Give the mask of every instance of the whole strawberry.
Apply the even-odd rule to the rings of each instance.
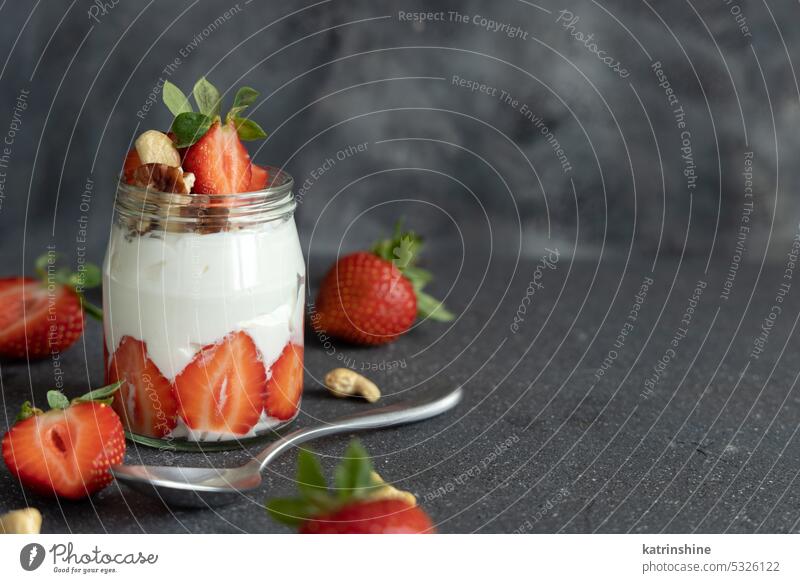
[[[306,450],[301,450],[298,456],[297,480],[300,498],[274,499],[267,504],[267,511],[275,520],[296,527],[301,534],[422,534],[436,532],[429,516],[418,506],[412,494],[400,491],[387,484],[373,471],[370,459],[358,441],[354,440],[349,446],[342,462],[335,471],[335,491],[328,490],[319,462],[313,454]]]
[[[124,433],[120,419],[109,404],[120,384],[118,383],[91,392],[70,402],[60,391],[49,391],[47,397],[51,409],[46,412],[31,406],[30,402],[24,403],[15,423],[2,439],[2,456],[11,473],[18,478],[22,485],[40,494],[55,495],[70,499],[79,499],[90,495],[108,485],[113,479],[108,468],[122,462],[126,447]]]
[[[378,242],[370,252],[358,252],[347,255],[338,260],[322,281],[311,320],[315,330],[354,344],[377,345],[391,342],[410,328],[417,316],[440,321],[450,321],[454,316],[439,302],[421,290],[432,278],[430,272],[414,266],[423,241],[412,232],[402,233],[398,224],[394,238]]]
[[[65,350],[81,337],[84,329],[84,311],[102,321],[102,311],[84,300],[82,290],[100,285],[100,271],[96,266],[87,263],[79,273],[72,273],[68,268],[56,268],[57,254],[49,253],[37,259],[36,270],[40,279],[25,277],[0,278],[0,357],[38,359]]]

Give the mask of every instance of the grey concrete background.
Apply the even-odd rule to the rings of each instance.
[[[443,532],[796,532],[798,528],[798,410],[796,340],[798,306],[792,245],[798,231],[798,86],[793,66],[798,54],[797,4],[789,1],[585,2],[365,2],[109,2],[105,12],[88,1],[0,4],[0,142],[0,215],[0,276],[23,273],[49,243],[74,262],[80,247],[97,263],[102,260],[122,157],[139,131],[171,122],[159,99],[145,112],[153,87],[166,77],[186,89],[204,73],[220,87],[248,84],[263,91],[252,114],[271,134],[252,150],[257,161],[286,167],[301,183],[311,178],[296,215],[313,286],[336,253],[359,249],[387,231],[400,215],[427,238],[426,265],[436,271],[435,292],[460,316],[451,327],[425,323],[393,345],[371,351],[339,347],[329,356],[312,335],[307,338],[307,383],[301,425],[363,407],[327,398],[316,380],[343,357],[357,366],[404,361],[407,366],[373,374],[391,399],[431,384],[466,383],[468,401],[454,417],[363,437],[385,477],[416,493]],[[28,498],[6,471],[0,471],[0,511],[32,502],[43,510],[48,532],[278,532],[257,507],[268,492],[289,493],[294,460],[282,459],[260,493],[218,513],[175,511],[112,486],[88,503],[70,504]],[[43,396],[54,380],[53,366],[45,363],[0,362],[4,430],[22,399]],[[84,340],[62,356],[66,381],[76,395],[101,381],[99,330],[91,323]],[[654,279],[630,336],[619,339],[644,277]],[[453,84],[454,75],[507,92],[517,104]],[[652,65],[658,62],[686,115],[682,128]],[[679,332],[698,280],[708,282],[684,338]],[[330,468],[347,441],[342,437],[315,444]],[[232,463],[250,452],[233,452],[215,457],[181,456],[181,463]],[[400,13],[442,10],[447,21],[409,22]],[[782,308],[759,356],[752,353],[774,306]],[[480,17],[519,27],[517,39],[482,27]],[[588,46],[592,43],[630,73],[626,78],[606,66]],[[557,269],[536,269],[545,248],[560,250]],[[128,460],[155,459],[155,452],[131,446]],[[553,133],[550,141],[524,113],[523,106]],[[566,172],[552,149],[556,139],[570,163]],[[338,160],[336,155],[359,143],[366,151]],[[337,160],[320,178],[311,175],[328,157]],[[653,374],[659,379],[652,394],[641,396]],[[789,282],[789,293],[778,301],[779,284]],[[509,439],[513,442],[501,455],[489,455]],[[743,175],[752,152],[752,176]]]
[[[187,90],[204,73],[221,88],[250,84],[264,92],[252,114],[272,135],[254,148],[257,161],[284,166],[302,182],[326,160],[348,146],[367,142],[367,152],[340,161],[308,190],[298,214],[306,247],[313,253],[369,243],[402,213],[413,216],[418,229],[444,247],[457,246],[456,226],[503,254],[536,256],[549,237],[591,255],[606,247],[625,250],[634,241],[638,253],[727,255],[719,239],[738,229],[745,151],[754,152],[755,219],[762,227],[748,241],[748,256],[780,255],[780,242],[792,238],[800,169],[789,161],[797,148],[798,90],[792,64],[800,34],[790,25],[799,10],[794,2],[735,1],[650,3],[646,2],[397,1],[253,2],[206,1],[119,1],[102,10],[92,1],[3,4],[0,13],[0,136],[5,137],[20,92],[30,92],[12,143],[1,216],[0,244],[33,256],[52,236],[69,255],[87,179],[93,183],[88,232],[92,254],[102,256],[113,199],[113,182],[130,142],[144,128],[167,128],[171,117],[160,101],[146,110],[152,89],[167,78]],[[686,113],[697,183],[689,198],[679,129],[651,65],[659,61]],[[566,174],[541,130],[522,115],[523,104],[542,121],[563,148],[572,170]],[[520,103],[514,108],[500,98],[452,85],[454,75],[505,91]],[[524,39],[486,30],[482,18],[518,27]],[[446,21],[411,23],[405,13],[441,10]],[[629,72],[625,79],[607,67],[586,45],[591,45]],[[450,12],[466,17],[467,23],[451,21]],[[578,17],[569,28],[564,9]]]

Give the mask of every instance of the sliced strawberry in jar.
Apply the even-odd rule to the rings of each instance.
[[[128,336],[124,336],[107,367],[107,385],[121,380],[125,381],[111,404],[118,414],[128,430],[138,434],[154,437],[164,437],[174,429],[177,423],[177,403],[171,384],[162,374],[149,357],[145,343]]]
[[[267,384],[267,392],[265,404],[265,410],[269,416],[282,420],[289,420],[296,414],[303,388],[303,363],[304,347],[289,342],[284,348],[280,356],[271,368],[271,375]]]
[[[255,344],[248,334],[240,331],[230,334],[218,343],[204,347],[175,379],[175,388],[181,417],[188,427],[196,431],[208,431],[239,435],[247,434],[256,424],[260,416],[266,388],[266,376],[263,362]]]
[[[251,178],[248,191],[257,191],[266,189],[269,178],[269,173],[268,169],[253,163],[251,169]]]
[[[196,175],[193,192],[199,194],[232,194],[250,190],[252,172],[249,154],[241,141],[233,124],[222,125],[216,121],[207,132],[195,143],[187,149],[183,161],[183,169]]]

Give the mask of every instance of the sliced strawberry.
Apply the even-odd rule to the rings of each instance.
[[[133,183],[133,177],[134,173],[142,164],[141,160],[135,148],[133,148],[126,155],[123,168],[123,176],[126,183],[131,184]]]
[[[42,282],[32,278],[15,277],[0,279],[0,356],[12,358],[41,358],[64,350],[73,344],[82,334],[84,327],[84,319],[79,297],[72,289],[60,284],[54,284],[48,289]]]
[[[184,171],[195,174],[194,193],[207,194],[230,194],[249,191],[252,171],[249,154],[239,138],[235,126],[231,124],[222,125],[216,121],[207,132],[195,143],[187,149],[183,164]]]
[[[230,334],[218,343],[204,347],[175,379],[175,389],[178,399],[180,415],[189,428],[199,431],[209,431],[242,435],[248,433],[259,419],[266,388],[266,376],[263,362],[256,346],[248,334],[240,331]]]
[[[121,380],[125,380],[112,405],[130,432],[152,437],[163,437],[170,433],[177,423],[177,402],[170,383],[161,373],[149,357],[144,343],[129,336],[124,336],[106,368],[107,383],[111,384]]]
[[[269,416],[282,420],[291,419],[296,414],[303,388],[303,365],[304,347],[289,342],[284,348],[280,356],[271,368],[271,375],[267,384],[267,391],[265,405],[265,410]]]
[[[268,169],[253,163],[251,166],[251,178],[248,190],[251,191],[256,191],[266,189],[269,178],[269,173]]]
[[[2,454],[8,468],[23,484],[36,492],[73,499],[85,497],[103,488],[113,480],[108,468],[123,461],[125,450],[125,440],[122,425],[118,416],[108,405],[96,402],[84,402],[30,417],[15,424],[4,437],[2,443]]]

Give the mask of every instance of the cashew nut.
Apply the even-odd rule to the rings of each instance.
[[[0,534],[36,534],[40,533],[42,518],[41,513],[35,508],[27,508],[9,512],[0,516]]]
[[[406,502],[410,505],[416,505],[417,502],[415,496],[410,492],[400,490],[391,485],[386,483],[378,473],[373,471],[370,475],[375,486],[371,491],[369,498],[374,500],[381,499],[401,500]]]
[[[180,167],[181,163],[180,155],[170,138],[164,133],[154,130],[148,130],[143,133],[136,139],[135,144],[136,151],[141,161],[142,165],[154,163],[163,164],[173,167]]]
[[[372,381],[350,369],[344,368],[336,368],[327,373],[324,380],[325,385],[333,395],[338,397],[361,396],[369,402],[374,403],[380,398],[381,394],[380,390]]]

